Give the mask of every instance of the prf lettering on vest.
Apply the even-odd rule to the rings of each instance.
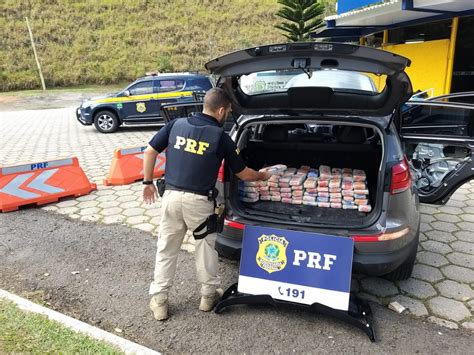
[[[205,142],[197,141],[193,139],[189,138],[185,138],[180,136],[176,136],[176,142],[174,146],[174,148],[179,150],[183,147],[184,147],[184,151],[189,152],[194,154],[203,155],[203,152],[209,147],[209,143]]]
[[[322,267],[320,263],[322,258],[321,254],[313,252],[307,252],[300,250],[294,250],[294,258],[293,265],[300,266],[300,262],[307,260],[307,267],[312,268],[326,270],[331,270],[330,266],[333,265],[333,261],[336,260],[336,255],[327,254],[323,254],[324,264]]]

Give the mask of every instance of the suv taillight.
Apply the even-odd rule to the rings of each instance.
[[[244,230],[245,226],[244,224],[238,222],[227,220],[229,219],[225,219],[224,222],[224,226],[229,227],[227,228],[232,228],[242,230]]]
[[[390,188],[390,194],[397,194],[405,191],[410,188],[412,183],[411,174],[408,161],[405,155],[404,160],[397,164],[392,167],[392,176]]]
[[[224,182],[224,161],[222,161],[222,163],[219,169],[218,174],[217,180],[220,182]]]

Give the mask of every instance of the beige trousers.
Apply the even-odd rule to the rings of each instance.
[[[191,193],[179,191],[166,190],[162,200],[161,213],[154,275],[154,279],[150,286],[149,293],[163,299],[167,297],[169,290],[172,285],[176,270],[177,258],[187,230],[194,231],[207,217],[213,213],[214,204],[205,197]],[[214,233],[195,241],[195,261],[198,280],[201,284],[201,296],[213,295],[220,282],[218,275],[218,254],[214,248],[217,235]]]

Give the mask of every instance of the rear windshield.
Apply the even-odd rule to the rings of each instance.
[[[320,70],[309,72],[304,72],[300,69],[292,69],[290,70],[266,71],[242,75],[239,80],[240,87],[245,94],[250,95],[256,95],[264,93],[280,92],[284,92],[293,87],[331,87],[334,91],[357,92],[375,94],[381,91],[372,78],[374,75],[368,75],[364,73],[331,69],[329,70]]]

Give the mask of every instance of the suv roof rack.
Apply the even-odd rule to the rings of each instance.
[[[159,76],[182,75],[201,75],[197,69],[196,71],[180,72],[163,72],[155,71],[145,72],[145,76]]]

